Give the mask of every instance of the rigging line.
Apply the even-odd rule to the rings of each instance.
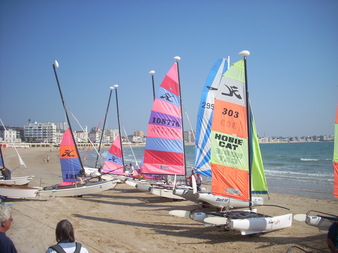
[[[101,157],[98,151],[88,136],[88,135],[87,133],[87,138],[89,141],[91,145],[92,145],[96,152],[99,157],[101,158]],[[80,127],[83,132],[85,132],[81,124],[80,124],[78,120],[72,112],[70,112],[73,117]]]
[[[126,130],[124,126],[123,125],[123,129],[125,134],[127,138],[128,144],[132,152],[132,154],[134,158],[136,165],[137,166],[139,167],[139,165],[136,159],[136,157],[134,153],[133,149],[130,143],[131,143],[129,140],[129,138],[126,132]]]
[[[13,141],[13,139],[11,139],[12,145],[16,152],[18,156],[20,165],[23,165],[26,169],[27,167],[20,155]],[[0,119],[1,123],[5,131],[7,131],[7,130],[2,120],[1,121],[1,117]],[[12,171],[16,170],[18,167],[21,167],[19,166],[14,169]]]

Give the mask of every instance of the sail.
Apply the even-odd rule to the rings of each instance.
[[[218,89],[223,73],[227,70],[228,64],[225,64],[228,62],[228,58],[224,58],[222,59],[218,59],[210,71],[206,82],[203,89],[198,112],[196,129],[195,152],[195,156],[194,167],[196,172],[208,177],[212,176],[210,164],[210,146],[211,148],[210,142],[211,124],[213,112],[214,102],[214,98]]]
[[[2,145],[0,145],[0,166],[4,168],[5,166],[3,158],[2,149]]]
[[[334,177],[334,197],[337,198],[338,198],[338,106],[337,104],[336,109],[335,125],[334,136],[334,152],[333,159]]]
[[[222,79],[222,83],[216,95],[214,102],[214,111],[211,135],[211,154],[212,182],[212,194],[248,201],[250,199],[249,178],[248,136],[247,125],[245,82],[244,60],[240,60],[232,65],[225,73]]]
[[[252,194],[268,194],[268,188],[266,179],[264,171],[263,159],[262,158],[256,127],[251,108],[251,106],[249,103],[249,109],[251,120],[251,130],[250,128],[251,133],[250,135],[252,140],[251,145],[252,143],[251,150],[251,170],[252,168],[251,175],[251,188]]]
[[[103,173],[118,174],[125,174],[122,159],[122,151],[121,147],[120,138],[121,137],[117,136],[110,148],[105,159],[104,166],[103,164],[102,171]]]
[[[143,159],[143,163],[140,169],[142,174],[168,174],[185,175],[183,131],[182,126],[182,119],[180,103],[180,93],[178,77],[178,68],[177,63],[174,63],[166,75],[162,82],[155,98],[148,124],[148,129],[146,135],[146,144]]]
[[[60,160],[62,172],[62,177],[64,182],[76,182],[82,168],[72,135],[70,129],[67,129],[63,135],[62,142],[61,140],[60,147]]]

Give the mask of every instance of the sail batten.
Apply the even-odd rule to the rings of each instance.
[[[185,175],[184,150],[181,103],[178,73],[178,66],[175,62],[167,73],[160,86],[153,104],[150,117],[148,123],[148,128],[146,136],[146,144],[143,159],[143,163],[140,167],[141,174],[163,174],[168,175],[172,174],[181,175]]]

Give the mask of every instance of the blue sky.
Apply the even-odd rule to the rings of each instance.
[[[334,0],[193,0],[95,0],[54,0],[0,0],[0,117],[7,126],[22,126],[30,120],[40,122],[53,122],[66,121],[52,67],[54,60],[58,60],[60,66],[58,73],[66,104],[82,125],[96,127],[105,114],[110,86],[119,84],[118,93],[121,122],[128,133],[138,130],[146,131],[152,103],[152,94],[150,70],[155,70],[155,85],[159,86],[166,73],[174,62],[173,56],[181,56],[180,71],[183,104],[194,128],[195,126],[199,101],[203,85],[212,66],[218,58],[230,56],[232,62],[240,60],[238,52],[245,49],[252,53],[248,58],[248,77],[250,96],[259,135],[269,136],[294,136],[332,134],[338,90],[338,1]],[[117,121],[115,100],[113,96],[106,127],[117,128]],[[185,122],[185,130],[190,130],[189,123]],[[77,123],[73,121],[73,128],[78,129]]]

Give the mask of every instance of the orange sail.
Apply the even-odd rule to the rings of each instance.
[[[232,65],[225,73],[223,77],[222,82],[214,101],[214,111],[211,135],[211,157],[212,179],[212,194],[248,201],[250,198],[250,189],[248,145],[247,112],[244,61],[240,60]]]

